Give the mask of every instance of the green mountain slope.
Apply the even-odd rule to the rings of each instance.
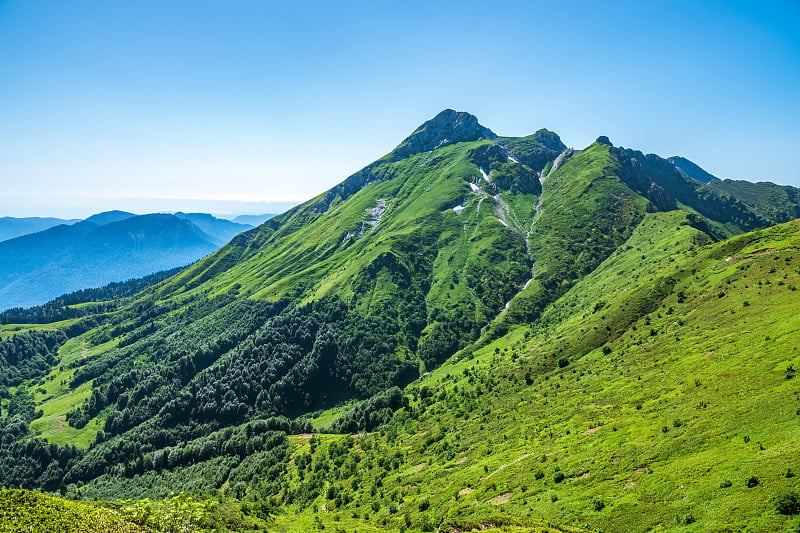
[[[310,527],[317,512],[328,526],[335,516],[353,528],[373,524],[384,530],[428,530],[441,524],[498,524],[498,518],[555,522],[604,531],[645,531],[653,528],[716,531],[728,529],[779,530],[792,524],[791,517],[779,513],[780,503],[800,488],[793,474],[799,467],[793,444],[798,439],[796,369],[800,361],[794,341],[800,328],[796,314],[800,239],[796,221],[715,244],[681,212],[648,214],[624,245],[550,307],[538,322],[517,328],[484,348],[460,354],[412,385],[395,405],[393,419],[376,434],[287,438],[285,452],[259,452],[263,466],[242,477],[249,463],[202,439],[169,449],[170,464],[146,466],[140,474],[133,465],[123,477],[112,472],[96,480],[83,492],[108,497],[140,487],[163,491],[199,477],[216,487],[227,477],[232,493],[241,498],[266,498],[285,511],[279,521],[293,531]],[[182,467],[204,445],[221,457]],[[353,432],[393,400],[362,410]],[[256,436],[268,426],[249,425],[241,433]],[[277,467],[281,477],[256,477]],[[225,438],[236,443],[235,432]]]
[[[607,530],[781,528],[790,523],[773,509],[782,492],[795,489],[790,441],[796,438],[794,348],[799,260],[797,223],[743,233],[770,224],[761,208],[685,176],[669,160],[614,146],[604,136],[581,152],[567,148],[547,129],[523,138],[499,138],[470,115],[447,110],[421,126],[390,153],[319,196],[240,235],[223,248],[172,277],[97,313],[50,325],[16,326],[27,335],[18,338],[8,326],[0,350],[18,371],[5,374],[0,433],[0,474],[4,483],[104,498],[163,498],[176,491],[221,492],[248,503],[268,506],[284,530],[303,530],[324,525],[372,530],[469,530],[483,525],[514,530],[574,527]],[[775,216],[789,221],[786,209]]]
[[[220,498],[199,500],[180,495],[158,502],[147,500],[138,501],[92,502],[73,502],[39,493],[15,489],[2,489],[0,493],[0,531],[49,533],[162,533],[208,531],[222,532],[245,531],[268,531],[267,527],[254,510]]]
[[[369,512],[371,500],[377,499],[381,508],[371,514],[372,519],[383,517],[399,529],[407,512],[412,524],[438,523],[452,516],[481,518],[502,509],[508,515],[537,517],[587,525],[603,531],[643,531],[657,529],[778,531],[793,523],[777,504],[799,487],[794,474],[800,467],[796,454],[798,397],[794,370],[800,361],[795,341],[800,325],[796,315],[800,236],[796,222],[713,245],[678,212],[648,215],[625,245],[557,301],[533,327],[522,327],[468,357],[455,358],[409,389],[411,401],[381,433],[348,445],[344,466],[373,447],[386,446],[403,457],[396,471],[378,465],[363,473],[326,477],[326,483],[352,494],[341,512]],[[331,454],[324,444],[308,460],[298,461],[310,449],[301,447],[295,459],[300,480],[314,480],[316,462]],[[368,485],[353,492],[353,478]],[[322,495],[315,505],[334,505]]]
[[[721,193],[735,197],[763,218],[773,224],[789,219],[800,217],[800,208],[797,204],[800,200],[800,190],[794,187],[777,185],[769,182],[760,182],[756,183],[740,180],[729,180],[717,180],[709,183],[709,187]]]

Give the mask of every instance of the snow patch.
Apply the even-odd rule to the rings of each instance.
[[[464,205],[460,205],[453,207],[452,210],[458,215],[466,206]]]
[[[497,218],[497,219],[503,226],[508,227],[508,224],[502,218],[498,217]]]
[[[518,159],[510,153],[508,153],[507,156],[509,160],[515,163],[520,163]]]
[[[478,167],[481,174],[483,178],[487,183],[491,183],[490,177],[488,173],[481,167]]]
[[[470,181],[470,186],[473,193],[479,194],[483,194],[484,192],[482,189],[475,184],[471,182]]]

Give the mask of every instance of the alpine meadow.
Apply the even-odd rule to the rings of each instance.
[[[440,532],[494,531],[506,533],[800,531],[800,290],[800,189],[770,184],[718,179],[684,157],[662,157],[616,146],[604,135],[582,150],[566,147],[556,133],[543,129],[525,137],[500,137],[468,113],[445,110],[418,127],[391,152],[319,195],[234,237],[227,245],[185,268],[63,297],[42,306],[0,313],[0,486],[0,531],[163,532],[225,531]]]

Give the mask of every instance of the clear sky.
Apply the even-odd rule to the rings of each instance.
[[[446,107],[470,112],[499,135],[524,136],[544,127],[556,131],[566,144],[580,149],[605,134],[616,144],[666,156],[684,155],[719,177],[800,185],[800,3],[796,1],[514,1],[397,2],[138,0],[0,0],[0,216],[82,216],[112,208],[139,212],[185,210],[231,213],[268,211],[313,197],[392,149],[417,126]]]

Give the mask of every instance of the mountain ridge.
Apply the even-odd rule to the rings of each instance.
[[[247,226],[196,214],[169,215],[165,214],[136,215],[121,211],[111,211],[97,214],[75,224],[54,226],[42,232],[20,236],[0,243],[0,255],[3,259],[0,269],[0,308],[23,307],[39,304],[67,292],[150,274],[154,272],[188,264],[213,251]],[[193,223],[192,219],[205,228],[206,232]]]
[[[16,364],[1,377],[10,397],[0,429],[12,444],[0,454],[0,471],[22,486],[59,487],[90,497],[166,497],[177,489],[226,494],[250,505],[269,504],[286,530],[307,530],[314,523],[382,531],[524,527],[523,518],[610,531],[695,528],[779,530],[791,522],[780,512],[764,512],[784,490],[798,490],[796,479],[783,473],[800,468],[789,444],[796,438],[793,370],[800,361],[790,339],[800,328],[796,316],[800,227],[789,218],[796,204],[790,190],[755,184],[754,189],[784,196],[783,208],[770,214],[783,224],[771,225],[764,202],[745,201],[745,188],[731,185],[735,195],[690,178],[667,159],[619,147],[602,137],[583,150],[570,150],[548,129],[523,138],[497,137],[469,115],[447,110],[416,130],[393,151],[318,196],[232,239],[230,243],[170,278],[117,302],[109,313],[78,318],[49,332],[41,325],[23,332],[48,348],[36,357],[16,357],[24,343],[14,333],[0,342]],[[35,451],[25,471],[7,468],[23,445]],[[50,442],[78,444],[48,463],[41,458]],[[768,405],[769,421],[753,409]]]
[[[51,217],[25,217],[21,218],[11,217],[0,217],[0,242],[21,236],[42,231],[61,224],[73,224],[80,221],[80,219],[66,219]]]

